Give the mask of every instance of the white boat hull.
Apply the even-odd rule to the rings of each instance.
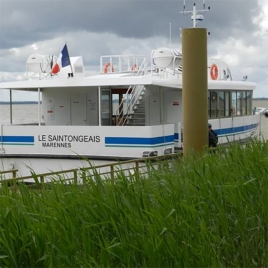
[[[34,91],[38,93],[38,112],[37,125],[1,125],[0,136],[0,158],[2,170],[18,169],[20,177],[30,175],[32,169],[37,173],[77,168],[89,165],[88,160],[93,165],[127,159],[131,159],[172,153],[183,148],[183,105],[192,105],[183,103],[182,74],[182,55],[174,51],[162,49],[153,54],[154,58],[149,67],[150,62],[145,56],[129,55],[110,55],[101,57],[100,74],[89,77],[85,77],[83,70],[83,61],[81,57],[70,57],[74,72],[71,76],[64,67],[58,75],[36,73],[34,77],[29,80],[0,83],[0,89],[10,89],[10,91]],[[216,80],[208,75],[208,99],[204,106],[208,111],[208,121],[219,136],[219,144],[227,144],[231,142],[247,141],[251,138],[260,135],[260,115],[252,115],[252,98],[256,84],[245,81],[233,81],[227,64],[219,60],[209,59],[208,64],[208,70],[213,65],[217,64],[218,72]],[[206,122],[201,126],[204,134],[207,127]],[[193,106],[191,116],[198,116]],[[115,101],[119,106],[114,114],[114,105]],[[107,63],[111,68],[103,70]],[[10,109],[12,112],[12,99],[10,99]]]
[[[30,175],[32,169],[36,173],[43,173],[53,171],[77,168],[92,165],[97,165],[115,162],[122,160],[140,158],[144,156],[153,155],[163,155],[168,153],[172,153],[183,147],[181,123],[174,124],[151,126],[80,126],[79,128],[75,126],[27,126],[13,125],[1,126],[0,155],[1,170],[7,170],[15,168],[19,170],[19,176],[25,176]],[[218,133],[219,139],[219,144],[226,144],[230,142],[243,142],[258,136],[260,132],[259,125],[260,115],[251,115],[253,116],[236,117],[210,120],[214,130]]]

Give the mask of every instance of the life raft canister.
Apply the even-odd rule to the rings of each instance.
[[[212,64],[211,68],[210,69],[210,75],[212,79],[213,80],[217,80],[218,76],[218,68],[216,64]]]
[[[105,64],[104,69],[104,73],[107,73],[109,68],[110,68],[111,72],[114,72],[114,67],[110,65],[112,64],[109,62]]]

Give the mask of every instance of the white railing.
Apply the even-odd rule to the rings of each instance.
[[[131,72],[135,73],[140,71],[140,67],[141,67],[144,61],[147,61],[146,57],[141,55],[136,55],[133,54],[129,55],[109,55],[101,56],[100,61],[100,73],[120,73]]]
[[[116,112],[116,125],[124,125],[126,122],[131,113],[133,113],[133,108],[138,102],[140,97],[144,90],[144,85],[130,85],[125,95],[125,96],[124,100],[122,100]],[[146,75],[148,71],[148,62],[146,58],[144,58],[144,59],[140,66],[137,70],[135,74],[135,76],[139,76]],[[124,115],[124,104],[127,105],[126,112]]]

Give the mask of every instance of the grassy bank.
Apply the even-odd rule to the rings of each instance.
[[[87,178],[88,184],[82,187],[62,183],[53,185],[49,190],[39,192],[20,185],[20,194],[13,193],[6,187],[0,189],[0,267],[234,267],[267,267],[268,263],[268,143],[253,142],[246,148],[235,146],[230,148],[228,152],[223,151],[200,158],[190,157],[172,165],[164,166],[162,170],[152,171],[148,180],[134,174],[128,179],[122,174],[115,183]]]

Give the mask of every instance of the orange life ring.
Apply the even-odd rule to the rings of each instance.
[[[110,62],[109,62],[105,64],[104,69],[104,73],[108,73],[109,66],[112,73],[113,71],[114,73],[114,67],[113,66],[111,67],[110,68],[111,64]]]
[[[132,64],[131,71],[134,71],[138,69],[136,64],[134,64],[133,66]]]
[[[212,64],[211,68],[210,69],[210,75],[212,79],[213,80],[217,80],[218,76],[218,68],[216,64]]]

